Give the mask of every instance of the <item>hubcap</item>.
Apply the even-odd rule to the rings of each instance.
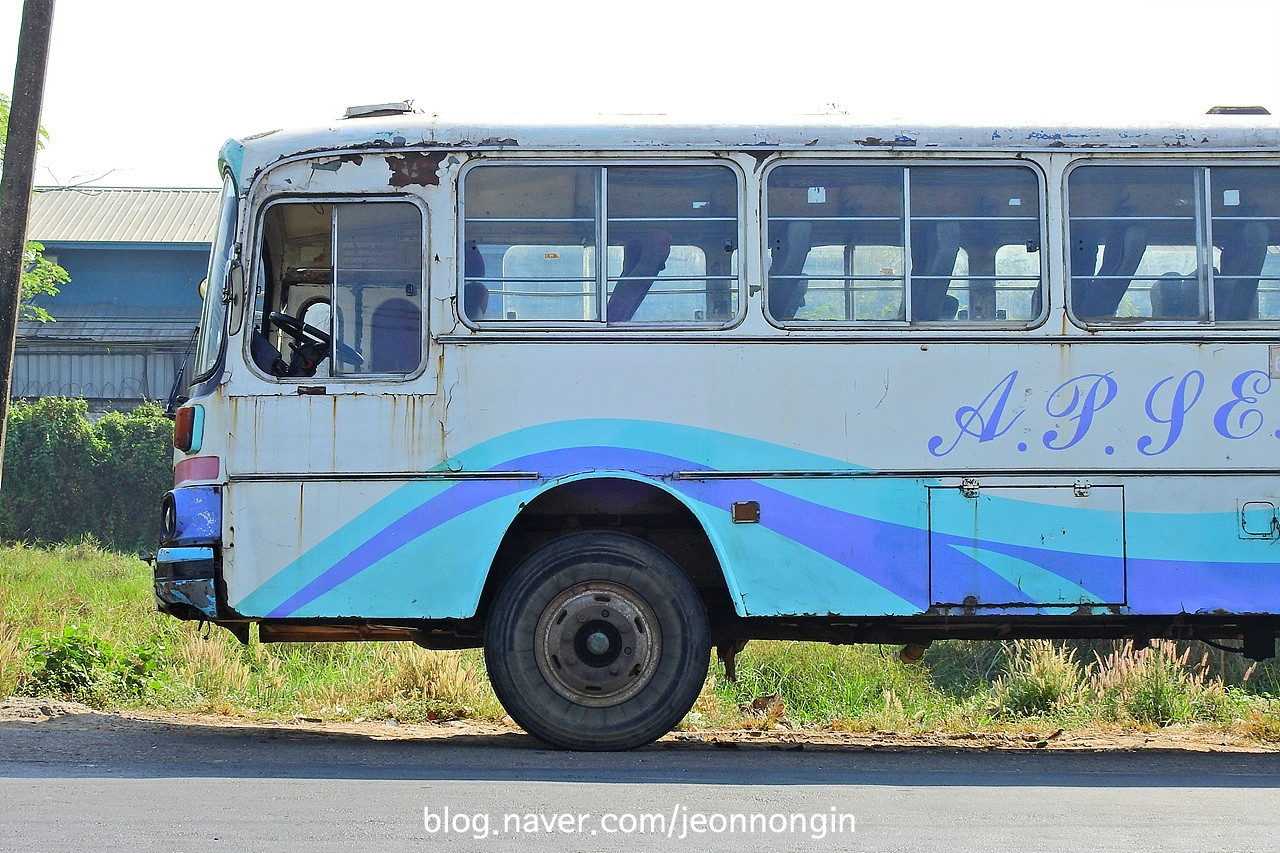
[[[548,684],[562,696],[580,705],[598,707],[617,705],[632,697],[647,685],[655,673],[660,655],[661,640],[653,612],[640,596],[627,587],[609,582],[593,582],[573,587],[557,596],[542,613],[534,638],[534,649],[537,663]]]

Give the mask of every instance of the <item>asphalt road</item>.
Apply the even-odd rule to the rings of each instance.
[[[1076,851],[1275,851],[1280,849],[1280,755],[1146,750],[1114,753],[783,750],[753,745],[728,750],[701,743],[666,744],[621,754],[577,754],[552,750],[521,734],[386,740],[369,736],[275,728],[234,728],[71,715],[47,720],[0,722],[0,851],[215,850],[704,851]]]

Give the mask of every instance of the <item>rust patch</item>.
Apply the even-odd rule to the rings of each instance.
[[[391,155],[386,158],[392,174],[389,182],[392,187],[402,188],[410,185],[431,186],[439,186],[437,170],[445,155],[441,152],[408,152],[401,155]]]
[[[350,163],[358,166],[363,163],[363,155],[357,154],[346,154],[330,160],[318,161],[312,163],[311,168],[314,170],[337,172],[343,165]]]

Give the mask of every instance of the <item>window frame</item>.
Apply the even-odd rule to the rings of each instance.
[[[455,235],[456,271],[453,294],[455,315],[464,326],[474,331],[509,334],[555,331],[580,331],[597,337],[616,331],[637,334],[648,332],[705,332],[732,329],[742,324],[746,318],[748,301],[744,260],[747,241],[747,188],[746,175],[740,164],[728,157],[636,158],[632,157],[588,158],[579,159],[566,156],[539,158],[526,156],[512,157],[476,156],[462,166],[457,183]],[[468,278],[465,273],[466,231],[466,185],[469,174],[476,168],[525,167],[582,167],[605,170],[605,182],[595,212],[597,280],[603,277],[606,287],[611,278],[608,272],[608,225],[609,221],[607,169],[622,167],[717,167],[729,170],[734,178],[736,194],[735,235],[738,258],[736,275],[723,279],[732,283],[737,299],[736,311],[725,320],[681,321],[637,321],[609,322],[606,313],[608,294],[603,294],[599,319],[575,320],[509,320],[505,318],[472,319],[463,308],[465,285]]]
[[[1067,318],[1074,326],[1088,331],[1123,330],[1130,333],[1148,331],[1179,331],[1199,333],[1209,330],[1228,332],[1273,331],[1280,327],[1280,317],[1273,319],[1218,320],[1215,315],[1215,283],[1213,257],[1213,170],[1245,168],[1273,168],[1280,177],[1280,162],[1273,157],[1264,159],[1237,157],[1175,159],[1117,155],[1094,155],[1069,162],[1062,172],[1061,187],[1063,258],[1062,263],[1065,292],[1065,310]],[[1200,207],[1193,221],[1196,236],[1197,278],[1203,284],[1206,303],[1206,318],[1138,317],[1083,318],[1077,314],[1073,303],[1075,274],[1072,268],[1071,245],[1072,234],[1071,177],[1078,169],[1087,167],[1136,168],[1177,168],[1199,170],[1204,174],[1203,179],[1198,178]],[[1280,245],[1280,234],[1269,244]]]
[[[314,384],[318,381],[331,382],[407,382],[415,379],[426,371],[430,362],[431,324],[429,313],[430,220],[427,205],[415,195],[382,192],[375,194],[353,194],[331,193],[311,195],[286,194],[271,196],[257,205],[251,238],[252,254],[249,259],[252,264],[247,308],[245,312],[244,359],[250,370],[258,377],[274,384],[283,383]],[[418,289],[421,340],[421,358],[416,368],[408,373],[332,373],[332,355],[326,357],[329,372],[310,376],[274,376],[263,371],[255,362],[250,351],[253,331],[260,316],[258,300],[265,296],[265,272],[261,250],[266,218],[270,210],[281,204],[325,204],[332,205],[389,202],[413,204],[419,214],[421,250]],[[332,309],[330,335],[334,335],[333,320],[338,315],[335,305],[337,232],[335,228],[330,235],[330,258],[335,266],[327,294],[306,299],[300,306],[303,312],[318,300],[327,301]]]
[[[1013,158],[1003,153],[997,157],[895,158],[891,160],[861,156],[845,158],[827,155],[813,157],[784,155],[770,162],[760,175],[760,228],[761,310],[766,321],[773,327],[791,332],[832,330],[877,332],[890,331],[909,331],[936,335],[941,332],[1000,331],[1012,333],[1026,332],[1044,324],[1049,316],[1050,291],[1048,183],[1044,168],[1036,161]],[[1038,206],[1039,262],[1038,289],[1041,303],[1039,312],[1025,321],[1009,320],[975,321],[954,319],[933,321],[899,320],[780,320],[769,313],[769,274],[772,263],[769,248],[770,222],[769,190],[772,171],[785,166],[877,167],[898,169],[1019,167],[1028,170],[1035,179]],[[904,236],[903,306],[908,309],[911,297],[911,239],[912,223],[910,198],[904,198],[902,220]],[[905,191],[910,192],[909,177]]]

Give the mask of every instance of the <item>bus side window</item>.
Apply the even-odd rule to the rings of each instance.
[[[724,323],[738,313],[739,248],[738,185],[734,172],[725,166],[696,164],[666,165],[533,166],[520,164],[483,164],[467,172],[463,184],[463,267],[460,284],[462,314],[471,321],[581,323],[585,329],[611,325]]]
[[[982,164],[947,166],[804,165],[785,163],[769,172],[766,207],[770,261],[766,304],[770,317],[779,324],[830,323],[1029,323],[1040,314],[1042,286],[1040,188],[1036,173],[1027,167]]]
[[[1092,163],[1076,168],[1069,174],[1071,306],[1074,316],[1087,323],[1172,321],[1246,324],[1280,320],[1280,168],[1269,166],[1129,166]]]
[[[416,369],[422,360],[422,217],[416,205],[398,201],[340,202],[303,202],[290,200],[269,206],[263,220],[259,270],[260,279],[253,361],[265,372],[277,377],[304,377],[317,375],[406,374]],[[286,367],[274,361],[272,348]]]
[[[1209,168],[1210,223],[1215,259],[1211,282],[1216,321],[1230,323],[1274,323],[1280,320],[1280,168],[1273,166],[1228,166]]]

